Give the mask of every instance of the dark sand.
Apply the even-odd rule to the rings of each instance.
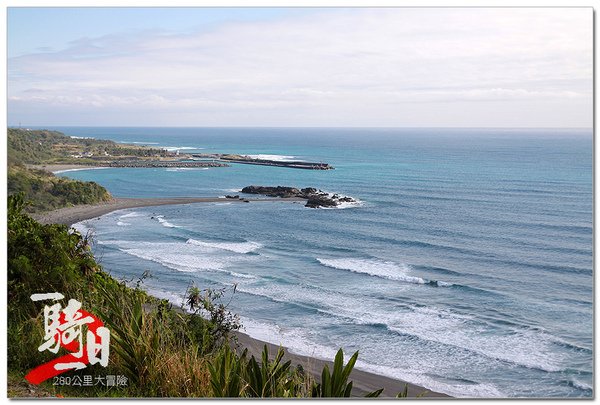
[[[72,170],[77,169],[82,170],[86,169],[90,169],[105,168],[100,166],[81,165],[73,164],[45,164],[41,165],[25,165],[28,167],[34,169],[45,170],[53,173],[59,171]]]
[[[57,223],[71,225],[81,221],[94,218],[118,210],[137,207],[210,202],[231,202],[245,204],[241,200],[221,198],[115,198],[109,202],[95,205],[82,205],[64,208],[44,213],[33,215],[35,219],[43,223]],[[408,383],[408,395],[413,398],[421,394],[425,398],[451,398],[447,395],[430,391],[422,387],[402,381],[359,370],[355,368],[351,374],[350,378],[353,382],[353,396],[363,396],[365,393],[384,388],[381,397],[395,397],[397,393],[402,392]],[[285,359],[292,360],[292,366],[300,365],[319,380],[322,368],[327,363],[332,371],[332,361],[326,361],[311,357],[294,354],[284,347],[286,353]],[[240,346],[248,348],[249,353],[260,359],[264,344],[268,344],[270,359],[277,352],[278,346],[255,339],[241,332],[236,332]],[[271,202],[276,201],[305,202],[300,198],[272,199],[251,199],[250,202]],[[344,353],[344,364],[348,360],[352,353]],[[63,165],[59,168],[53,167],[54,170],[63,170],[69,168]],[[49,170],[49,166],[44,169]]]
[[[108,202],[91,205],[80,205],[63,208],[47,212],[33,214],[32,217],[38,221],[45,224],[54,223],[64,224],[69,226],[78,222],[98,217],[114,211],[129,208],[181,204],[222,202],[242,204],[248,201],[252,203],[261,202],[304,202],[305,200],[298,198],[279,198],[231,199],[216,197],[183,197],[179,198],[114,198]]]

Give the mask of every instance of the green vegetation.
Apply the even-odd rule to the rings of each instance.
[[[35,212],[54,209],[62,207],[80,204],[92,204],[100,202],[108,201],[112,198],[105,188],[94,182],[84,182],[55,176],[51,173],[41,170],[29,169],[20,165],[12,165],[8,167],[7,183],[9,195],[20,193],[24,193],[27,200],[31,202],[25,209],[29,212]]]
[[[24,193],[26,200],[31,202],[24,209],[29,212],[37,212],[80,204],[92,204],[110,200],[111,196],[106,189],[94,182],[84,182],[58,177],[46,171],[27,168],[24,164],[33,164],[50,163],[68,159],[72,159],[69,154],[90,151],[110,150],[112,146],[120,147],[112,141],[100,141],[84,139],[73,139],[59,132],[42,130],[36,131],[9,128],[7,132],[7,145],[8,167],[7,182],[9,195]]]
[[[262,355],[260,364],[253,356],[248,359],[246,350],[239,356],[230,350],[228,346],[224,346],[209,366],[211,381],[212,393],[214,397],[239,397],[262,398],[272,397],[279,398],[310,397],[310,384],[312,384],[312,378],[304,373],[301,367],[291,368],[291,361],[283,362],[284,352],[280,347],[274,359],[270,360],[267,346],[265,344]]]
[[[323,370],[320,384],[315,384],[312,388],[312,397],[350,397],[353,383],[348,381],[349,376],[353,368],[358,356],[358,352],[355,352],[345,367],[343,364],[343,353],[341,349],[337,353],[334,362],[333,372],[331,374],[327,365],[325,365]],[[375,397],[380,395],[383,389],[367,394],[367,397]]]
[[[7,132],[8,160],[9,165],[20,163],[25,164],[40,164],[63,163],[86,164],[100,164],[105,161],[121,158],[128,158],[161,157],[168,156],[169,152],[159,149],[122,144],[107,140],[72,138],[60,132],[45,130],[34,130],[9,128]]]
[[[57,354],[36,350],[44,340],[43,302],[33,302],[30,297],[33,293],[59,292],[66,297],[58,302],[64,307],[68,299],[75,299],[83,304],[83,308],[103,320],[111,334],[110,357],[106,369],[98,364],[79,370],[66,372],[60,376],[127,376],[128,386],[110,386],[96,385],[85,387],[52,385],[52,379],[40,384],[39,392],[68,397],[301,397],[350,396],[352,382],[347,381],[359,353],[354,354],[344,367],[341,349],[336,357],[332,374],[326,366],[319,383],[299,366],[293,368],[290,361],[283,362],[284,351],[280,349],[274,359],[270,359],[266,346],[259,361],[245,351],[238,355],[232,348],[231,332],[240,327],[237,318],[227,310],[227,305],[220,302],[225,291],[202,290],[192,285],[186,293],[188,312],[173,307],[169,302],[151,297],[139,288],[145,275],[132,287],[105,274],[91,253],[89,235],[81,235],[63,225],[42,225],[23,212],[25,201],[22,193],[8,197],[7,237],[8,281],[8,373],[11,381],[21,381],[30,370],[67,352],[62,347]],[[9,385],[9,393],[20,393],[22,389]],[[381,390],[368,395],[379,396]]]
[[[111,354],[108,367],[104,368],[97,364],[83,370],[66,372],[64,376],[85,375],[125,375],[129,380],[128,387],[106,387],[99,385],[84,388],[52,386],[52,380],[42,383],[48,391],[66,396],[120,396],[124,397],[205,396],[209,394],[208,356],[219,348],[211,338],[211,324],[197,315],[173,310],[168,302],[151,297],[139,288],[131,288],[103,273],[91,253],[89,239],[61,225],[41,225],[23,212],[24,201],[22,195],[14,195],[8,199],[8,368],[23,378],[31,369],[67,352],[62,349],[56,354],[35,350],[44,340],[42,303],[32,302],[29,295],[36,292],[60,292],[66,297],[61,304],[65,306],[68,299],[75,299],[83,303],[83,308],[102,319],[111,332]]]

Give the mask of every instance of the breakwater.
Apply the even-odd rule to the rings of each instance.
[[[201,158],[205,158],[216,159],[230,163],[248,164],[257,165],[272,166],[312,170],[332,170],[335,168],[327,163],[319,162],[293,161],[285,161],[253,158],[248,156],[216,154],[214,155],[196,154],[192,157]]]
[[[185,168],[208,167],[229,167],[229,165],[224,163],[214,162],[188,161],[118,161],[108,163],[108,167],[143,167],[164,168],[162,167],[171,168]]]
[[[99,162],[92,164],[96,166],[124,168],[189,168],[212,167],[228,167],[231,165],[219,162],[195,161],[161,161],[139,160],[135,160],[121,161],[116,161]]]

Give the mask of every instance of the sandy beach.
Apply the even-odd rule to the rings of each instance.
[[[100,166],[81,165],[73,164],[44,164],[40,165],[25,165],[28,167],[33,169],[44,170],[54,173],[57,172],[72,170],[79,170],[92,169],[105,168]]]
[[[98,217],[117,210],[140,207],[198,203],[208,203],[223,202],[241,204],[247,201],[252,203],[261,202],[302,202],[305,200],[298,198],[277,198],[231,199],[217,197],[183,197],[179,198],[114,198],[108,202],[91,205],[80,205],[62,208],[48,212],[32,214],[32,217],[41,223],[47,224],[52,223],[56,223],[68,225],[72,225],[78,222]]]
[[[199,198],[188,197],[184,198],[114,198],[110,201],[102,204],[73,206],[38,214],[31,215],[41,223],[55,223],[64,224],[69,226],[81,221],[95,218],[114,211],[129,208],[179,204],[229,202],[244,204],[242,200],[219,198]],[[402,392],[408,383],[408,397],[424,396],[424,398],[451,398],[447,395],[434,392],[413,384],[363,371],[355,368],[352,373],[350,378],[353,382],[353,396],[361,396],[368,392],[383,388],[382,397],[395,397],[397,393]],[[307,371],[319,379],[322,368],[325,364],[329,364],[331,370],[332,362],[306,356],[290,353],[288,349],[283,346],[286,352],[285,358],[291,360],[294,366],[299,364]],[[245,347],[256,357],[260,358],[264,345],[267,344],[270,353],[277,353],[278,346],[255,339],[244,333],[237,332],[236,336],[241,347]],[[270,202],[277,201],[301,202],[305,200],[298,198],[272,198],[268,199],[250,199],[251,202]],[[353,353],[345,353],[345,363]],[[64,165],[57,168],[53,167],[54,170],[65,170]],[[50,170],[46,166],[45,170]]]

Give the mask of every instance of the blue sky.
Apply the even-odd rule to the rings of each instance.
[[[8,8],[8,125],[22,125],[235,126],[533,127],[590,127],[592,123],[592,8],[387,8]]]
[[[180,33],[208,30],[226,22],[257,21],[266,21],[290,15],[311,12],[311,9],[277,8],[205,8],[190,11],[189,8],[171,8],[167,7],[145,8],[126,7],[116,8],[91,7],[87,8],[47,7],[48,8],[12,7],[7,9],[8,19],[8,57],[43,51],[60,50],[66,48],[71,41],[86,37],[98,37],[116,33],[133,34],[139,31],[163,30],[167,32]]]

